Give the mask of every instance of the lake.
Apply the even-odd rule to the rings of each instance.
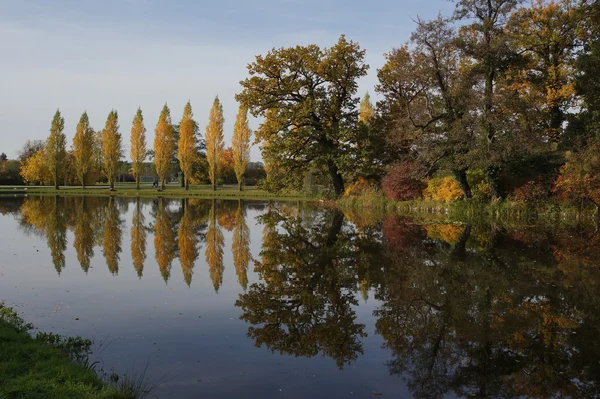
[[[478,397],[563,397],[588,398],[600,396],[600,236],[593,227],[576,224],[546,228],[529,225],[465,224],[390,215],[378,218],[365,212],[345,213],[300,202],[275,202],[74,197],[0,197],[0,299],[15,307],[37,330],[94,339],[94,359],[106,370],[137,375],[145,370],[148,382],[162,381],[153,394],[161,398],[293,398],[384,397],[407,398]]]

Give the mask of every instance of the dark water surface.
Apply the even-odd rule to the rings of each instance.
[[[58,197],[0,198],[0,299],[13,306],[40,330],[96,340],[96,355],[104,369],[124,373],[140,372],[146,367],[149,382],[164,378],[154,394],[161,398],[344,398],[392,397],[397,398],[486,397],[598,397],[600,393],[600,236],[591,229],[572,227],[545,229],[415,222],[395,215],[379,219],[296,203],[233,201]]]

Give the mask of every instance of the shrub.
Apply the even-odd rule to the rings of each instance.
[[[427,187],[426,187],[423,194],[425,198],[438,201],[449,202],[454,201],[458,199],[463,198],[463,194],[457,182],[453,178],[448,176],[449,177],[427,179]]]
[[[406,162],[402,163],[396,164],[389,168],[387,174],[383,177],[382,184],[382,188],[387,198],[394,201],[414,199],[421,196],[421,193],[423,189],[423,182],[415,177],[418,168],[416,164],[411,162]]]
[[[359,177],[355,182],[347,186],[344,193],[344,196],[360,196],[368,192],[375,190],[375,184],[371,182],[363,177]]]

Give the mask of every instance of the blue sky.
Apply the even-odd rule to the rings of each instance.
[[[254,57],[276,47],[315,43],[327,48],[335,43],[342,32],[367,50],[367,62],[370,66],[369,75],[360,81],[361,96],[367,90],[373,93],[377,69],[383,65],[384,53],[403,44],[409,37],[416,17],[433,18],[440,12],[449,16],[454,5],[446,0],[423,0],[419,1],[257,0],[250,2],[222,0],[208,2],[188,0],[0,0],[0,127],[0,150],[13,159],[26,139],[45,139],[53,114],[59,107],[66,120],[65,130],[70,145],[80,114],[87,109],[93,128],[100,129],[111,109],[118,110],[126,155],[129,151],[129,132],[134,114],[138,106],[143,108],[150,147],[159,112],[166,101],[170,107],[173,120],[179,121],[185,102],[191,100],[196,120],[204,128],[213,99],[217,95],[223,100],[227,146],[230,139],[237,108],[234,96],[240,89],[239,82],[247,76],[246,66]],[[252,159],[260,159],[259,148],[253,148]]]

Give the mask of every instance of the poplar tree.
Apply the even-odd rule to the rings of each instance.
[[[213,190],[216,191],[217,180],[219,176],[219,162],[224,148],[223,125],[224,124],[223,109],[218,97],[218,95],[215,99],[209,115],[209,122],[206,128],[206,135],[207,161],[209,165],[209,177],[213,186]]]
[[[248,112],[247,107],[240,105],[239,111],[235,121],[232,143],[234,162],[234,169],[238,184],[239,191],[242,191],[243,185],[243,177],[250,159],[250,140],[252,132],[248,124]]]
[[[366,123],[374,116],[374,109],[372,104],[370,100],[370,96],[368,92],[367,92],[363,98],[360,104],[359,115],[359,119],[358,117],[359,122]]]
[[[113,110],[109,113],[102,135],[102,147],[103,169],[104,173],[108,180],[110,185],[110,189],[113,191],[118,167],[118,163],[122,155],[122,138],[119,132],[118,116],[117,111]]]
[[[171,121],[170,110],[165,102],[155,129],[154,150],[155,154],[154,161],[156,172],[161,183],[161,189],[165,190],[165,182],[169,171],[174,150],[174,133]]]
[[[180,125],[178,147],[178,157],[180,164],[180,168],[183,173],[183,181],[186,190],[189,190],[189,181],[192,175],[193,165],[197,158],[197,143],[196,134],[198,129],[196,123],[193,118],[192,108],[189,100],[184,109],[184,111]]]
[[[63,131],[64,129],[64,120],[59,110],[57,110],[52,121],[50,132],[49,136],[47,140],[45,150],[46,162],[54,183],[55,189],[59,190],[59,182],[64,172],[64,165],[67,157],[66,144],[66,136]]]
[[[130,156],[132,160],[132,170],[136,183],[136,189],[140,190],[140,178],[143,168],[143,164],[147,157],[146,138],[146,129],[144,125],[143,116],[141,108],[138,109],[132,123],[131,136],[131,143]]]
[[[87,112],[84,112],[81,117],[76,129],[76,133],[73,140],[73,151],[75,171],[77,176],[80,181],[83,189],[85,187],[85,183],[88,172],[92,169],[93,164],[94,140],[94,131],[90,126]]]

